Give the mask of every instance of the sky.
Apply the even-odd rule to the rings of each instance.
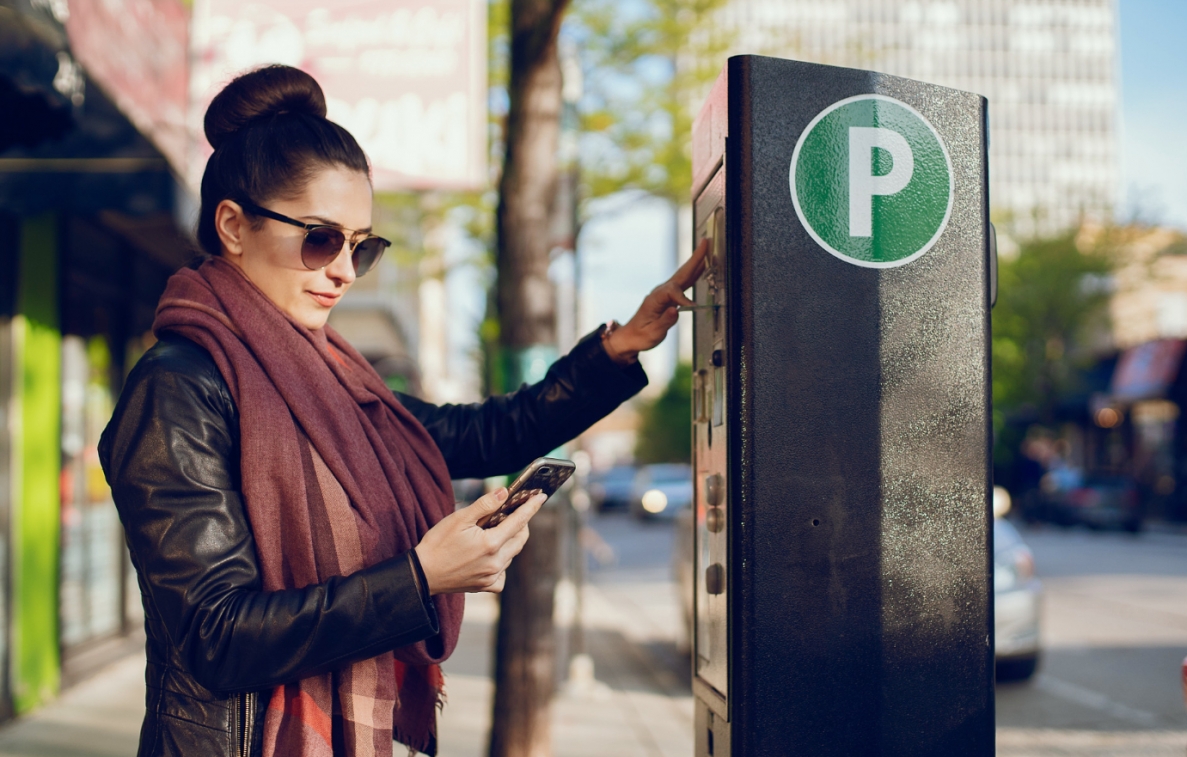
[[[1121,161],[1123,217],[1137,215],[1142,219],[1174,226],[1187,231],[1187,0],[1119,0],[1121,56]]]
[[[612,319],[626,324],[649,292],[669,277],[675,268],[675,221],[671,207],[666,201],[647,197],[623,196],[608,198],[592,205],[591,218],[584,226],[579,241],[580,284],[582,292],[579,308],[578,330],[583,334]],[[674,370],[677,344],[673,335],[661,346],[642,356],[643,364],[653,382],[652,391],[661,390]]]

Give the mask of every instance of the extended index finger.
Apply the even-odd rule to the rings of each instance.
[[[682,290],[689,288],[697,281],[704,269],[705,261],[712,241],[708,238],[703,238],[689,259],[676,271],[671,280]]]

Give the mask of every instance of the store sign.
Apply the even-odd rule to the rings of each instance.
[[[479,188],[487,184],[487,142],[486,3],[482,0],[362,0],[350,3],[321,0],[269,0],[245,3],[238,0],[194,0],[192,41],[194,66],[190,86],[190,126],[195,147],[190,157],[189,182],[196,188],[211,150],[202,133],[202,117],[211,99],[234,76],[264,64],[279,63],[299,67],[315,77],[327,95],[328,117],[344,126],[357,138],[373,164],[374,186],[379,190]]]
[[[883,268],[905,265],[926,253],[937,241],[948,224],[954,191],[951,161],[937,130],[918,112],[903,102],[881,95],[862,95],[838,101],[813,118],[794,147],[790,171],[790,187],[796,214],[812,238],[832,255],[857,266]]]
[[[1147,399],[1163,397],[1178,375],[1187,345],[1187,341],[1179,339],[1162,339],[1148,342],[1126,349],[1121,355],[1114,370],[1110,390],[1112,398],[1121,402],[1132,402]]]
[[[134,126],[152,142],[179,172],[186,166],[188,150],[187,143],[186,114],[188,95],[187,69],[188,27],[187,12],[181,0],[69,0],[61,14],[74,57]]]

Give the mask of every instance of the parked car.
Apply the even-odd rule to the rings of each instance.
[[[1089,476],[1069,487],[1041,493],[1038,504],[1027,513],[1029,520],[1043,520],[1064,525],[1085,525],[1091,528],[1117,528],[1136,533],[1141,530],[1143,523],[1143,513],[1141,493],[1136,482],[1130,478],[1119,476]]]
[[[628,465],[620,465],[601,471],[590,473],[588,487],[592,505],[598,511],[629,508],[634,487],[636,467]]]
[[[1014,526],[1002,518],[1009,509],[1008,493],[1000,489],[995,490],[994,545],[994,595],[996,674],[1000,681],[1018,681],[1030,679],[1036,671],[1040,656],[1039,633],[1039,615],[1042,586],[1035,576],[1033,555]],[[695,519],[693,509],[689,508],[678,513],[672,565],[678,597],[685,622],[683,632],[678,638],[678,647],[685,652],[692,652],[691,631],[693,627],[694,583],[693,576]],[[1187,660],[1184,664],[1184,684],[1187,697]]]
[[[675,532],[671,565],[676,589],[684,623],[677,636],[676,643],[678,651],[683,654],[691,654],[693,641],[692,636],[694,624],[693,611],[695,598],[694,551],[695,507],[690,507],[676,514]]]
[[[631,513],[641,519],[675,518],[682,510],[691,510],[693,495],[692,470],[688,464],[653,464],[641,467],[635,477],[631,502]]]
[[[1013,525],[1002,518],[994,517],[994,602],[996,667],[998,680],[1025,680],[1034,675],[1040,657],[1039,634],[1039,614],[1041,598],[1041,585],[1035,575],[1033,554]]]

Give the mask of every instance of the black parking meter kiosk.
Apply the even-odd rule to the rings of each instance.
[[[695,288],[693,417],[695,498],[694,685],[697,757],[989,757],[994,754],[989,347],[990,270],[987,171],[987,103],[981,96],[876,73],[755,56],[731,57],[693,126],[695,240],[712,239],[709,268]]]

